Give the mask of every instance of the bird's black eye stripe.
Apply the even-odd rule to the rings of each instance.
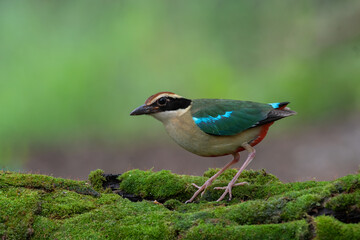
[[[182,98],[163,97],[160,98],[152,104],[152,106],[157,107],[158,107],[159,111],[163,112],[164,111],[172,111],[180,109],[184,109],[188,107],[191,103],[191,100],[183,98]]]
[[[159,106],[164,106],[167,102],[167,98],[166,97],[162,97],[158,99],[157,102]]]

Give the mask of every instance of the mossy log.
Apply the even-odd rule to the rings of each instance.
[[[226,185],[235,173],[235,169],[227,170],[202,197],[192,204],[184,204],[185,200],[189,199],[196,189],[190,183],[200,185],[217,170],[212,168],[201,177],[174,174],[165,170],[159,172],[132,170],[120,175],[107,175],[100,169],[89,174],[89,181],[76,181],[41,175],[0,171],[0,239],[7,239],[360,239],[360,178],[360,174],[350,175],[328,182],[309,181],[303,182],[283,183],[274,176],[263,171],[244,171],[238,181],[248,181],[248,185],[238,186],[233,189],[233,201],[215,202],[222,192],[212,188]]]

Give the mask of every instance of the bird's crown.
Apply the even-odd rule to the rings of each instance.
[[[160,92],[151,96],[145,101],[145,105],[151,105],[162,98],[163,98],[162,101],[166,99],[179,99],[184,98],[172,92]]]

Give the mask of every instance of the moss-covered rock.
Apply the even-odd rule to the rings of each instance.
[[[92,187],[97,191],[102,191],[103,189],[103,185],[106,180],[106,178],[104,176],[104,171],[100,169],[96,169],[98,170],[93,171],[89,174],[88,179]]]
[[[339,239],[360,239],[360,225],[359,223],[355,224],[346,224],[341,222],[337,220],[332,217],[326,216],[322,216],[315,218],[316,228],[317,229],[316,234],[316,238],[314,238],[320,240]]]
[[[217,240],[221,239],[228,240],[236,240],[240,239],[257,240],[272,239],[276,240],[303,239],[310,239],[310,234],[307,222],[303,220],[278,224],[249,225],[227,225],[219,224],[217,220],[213,218],[213,220],[202,222],[190,229],[184,237],[184,239],[202,239],[207,240],[212,239]]]
[[[160,172],[132,170],[121,175],[111,187],[112,191],[103,191],[107,181],[102,170],[93,171],[88,178],[90,182],[69,180],[42,175],[7,172],[0,171],[0,238],[5,239],[180,239],[350,239],[360,239],[359,209],[360,205],[360,175],[351,175],[328,182],[319,182],[313,181],[289,183],[282,183],[274,176],[263,171],[244,171],[239,180],[250,184],[233,188],[233,201],[215,202],[222,192],[212,188],[216,186],[225,186],[235,173],[235,169],[227,170],[196,203],[184,204],[185,200],[189,199],[196,189],[191,183],[201,184],[217,170],[211,169],[202,177],[179,175],[164,170]],[[120,196],[137,196],[144,201],[134,202]]]
[[[146,171],[136,169],[127,172],[123,174],[118,178],[120,182],[119,189],[127,193],[135,194],[140,196],[143,198],[151,200],[156,200],[160,202],[163,202],[169,199],[176,199],[181,201],[185,201],[191,197],[193,193],[193,188],[191,184],[193,182],[200,184],[204,182],[205,178],[201,177],[178,175],[174,174],[167,170],[163,170],[158,172],[154,172],[150,170]]]

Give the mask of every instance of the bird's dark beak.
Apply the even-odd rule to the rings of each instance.
[[[149,114],[159,112],[159,108],[155,106],[147,105],[143,104],[145,105],[142,105],[135,109],[129,114],[132,115],[138,115]]]

